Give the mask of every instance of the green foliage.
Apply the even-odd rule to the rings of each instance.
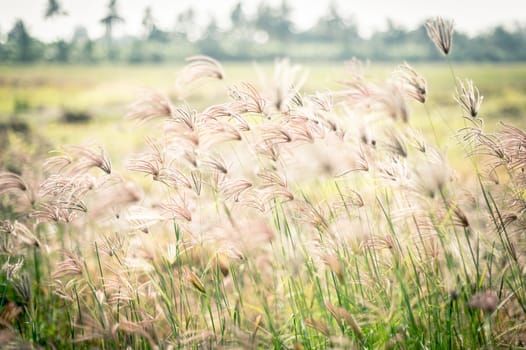
[[[48,4],[45,13],[45,18],[49,18],[61,15],[65,15],[66,13],[62,8],[61,4],[56,0],[48,0]]]
[[[90,122],[93,118],[88,112],[82,111],[76,111],[66,110],[68,111],[64,111],[61,121],[65,123],[85,123]]]
[[[336,3],[332,2],[326,14],[321,14],[319,20],[313,27],[303,31],[296,30],[291,19],[291,9],[286,0],[281,1],[276,7],[264,2],[260,3],[256,14],[250,18],[245,12],[241,2],[236,3],[230,12],[231,28],[218,28],[213,17],[201,33],[195,22],[196,12],[191,7],[177,15],[175,27],[172,31],[161,29],[157,24],[150,8],[146,7],[142,22],[144,34],[136,38],[113,39],[113,27],[125,19],[120,16],[116,0],[109,0],[106,15],[100,21],[105,27],[105,37],[97,39],[89,39],[86,34],[82,41],[75,35],[70,43],[63,40],[52,43],[44,44],[31,37],[22,21],[18,21],[9,33],[7,42],[0,45],[0,62],[31,62],[45,60],[57,62],[75,62],[90,63],[102,60],[118,61],[138,63],[182,60],[189,51],[179,52],[178,47],[182,45],[191,47],[191,54],[205,53],[219,59],[236,60],[265,60],[283,56],[305,60],[333,60],[348,59],[354,56],[379,61],[435,61],[441,58],[429,40],[423,23],[413,29],[407,29],[390,20],[387,21],[387,29],[375,32],[367,39],[360,36],[356,18],[342,16]],[[451,59],[455,61],[500,61],[505,62],[526,60],[526,29],[518,25],[513,28],[495,27],[473,37],[454,31],[454,43]],[[49,8],[52,13],[62,12],[59,2],[50,1]],[[154,54],[141,54],[153,50],[157,42],[165,44]],[[333,47],[328,50],[324,49],[329,45]],[[128,51],[132,42],[132,52]]]
[[[4,57],[9,61],[24,63],[28,63],[33,62],[41,58],[42,52],[42,44],[30,36],[23,21],[21,20],[17,20],[13,28],[9,31],[4,49],[7,53]]]

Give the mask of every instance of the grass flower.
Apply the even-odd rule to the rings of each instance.
[[[186,60],[187,64],[177,78],[177,84],[181,87],[187,86],[189,84],[205,78],[210,78],[219,80],[224,79],[225,74],[222,65],[216,60],[208,56],[202,55],[187,57]]]
[[[158,118],[166,118],[172,116],[174,108],[168,98],[160,93],[152,92],[144,92],[140,94],[140,99],[131,105],[128,113],[127,118],[144,122]]]
[[[494,291],[488,290],[486,291],[478,292],[472,296],[472,297],[469,301],[469,306],[472,308],[479,309],[489,314],[493,313],[497,308],[499,300],[497,293]]]
[[[396,76],[402,84],[403,89],[406,94],[421,103],[425,103],[427,96],[428,89],[426,80],[420,75],[419,75],[409,64],[405,63],[399,67],[396,73]]]
[[[436,17],[428,20],[425,24],[428,36],[433,42],[440,52],[447,56],[450,52],[452,47],[452,38],[453,34],[454,24],[453,20],[445,19],[441,17]]]
[[[0,172],[0,195],[8,192],[16,190],[23,191],[28,191],[28,186],[22,178],[22,177],[16,174],[9,172]]]
[[[458,82],[458,86],[456,90],[455,99],[457,102],[466,113],[473,118],[477,117],[478,113],[484,97],[480,93],[478,89],[473,85],[473,81],[468,79],[464,83],[459,78]]]
[[[459,141],[486,171],[456,175],[444,151],[408,124],[411,105],[406,101],[408,96],[424,104],[427,97],[427,82],[406,64],[398,68],[397,80],[371,82],[357,67],[341,91],[306,94],[300,91],[304,72],[286,61],[277,64],[272,82],[260,90],[251,83],[241,83],[213,96],[227,100],[194,108],[186,103],[174,106],[166,96],[145,93],[128,116],[139,121],[157,120],[158,125],[135,128],[133,137],[145,135],[143,145],[134,144],[131,156],[117,150],[112,158],[100,147],[69,146],[46,160],[44,169],[24,163],[20,173],[0,172],[0,257],[3,275],[0,279],[0,327],[32,342],[58,348],[123,348],[151,349],[192,348],[383,348],[483,348],[491,346],[519,347],[524,327],[525,296],[523,274],[526,257],[524,234],[526,227],[526,131],[505,124],[498,132],[487,133],[478,112],[482,98],[470,82],[458,84],[457,99],[470,117]],[[218,62],[201,56],[192,58],[179,80],[185,83],[225,77]],[[31,187],[39,190],[31,206],[19,201]],[[468,286],[485,287],[471,296]]]

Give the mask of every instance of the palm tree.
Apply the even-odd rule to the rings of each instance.
[[[45,13],[44,17],[46,18],[50,18],[56,16],[63,15],[67,15],[67,12],[63,10],[61,4],[57,1],[59,0],[48,0],[48,4]]]
[[[114,53],[115,53],[112,49],[112,31],[115,24],[119,22],[124,22],[123,18],[119,16],[117,9],[117,0],[110,0],[108,7],[108,14],[99,21],[104,24],[105,28],[105,36],[107,41],[108,47],[108,54],[110,59],[114,57]]]
[[[117,0],[110,0],[108,7],[108,11],[107,15],[103,18],[102,17],[101,22],[105,25],[106,31],[106,37],[110,39],[111,41],[112,35],[112,31],[114,24],[119,22],[123,22],[125,20],[121,17],[120,17],[117,11]]]

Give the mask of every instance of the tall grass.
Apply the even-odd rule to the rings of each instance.
[[[506,124],[495,134],[486,133],[480,115],[483,111],[482,98],[472,82],[461,83],[455,75],[451,85],[465,117],[465,127],[448,140],[428,139],[411,126],[411,103],[426,103],[427,85],[424,78],[407,65],[401,66],[388,82],[369,82],[361,65],[354,60],[340,90],[303,95],[304,70],[285,61],[277,62],[275,75],[266,80],[227,87],[228,100],[198,112],[185,103],[175,105],[161,93],[146,94],[130,108],[129,122],[147,130],[143,153],[120,155],[127,169],[117,173],[102,145],[65,146],[46,160],[22,169],[20,173],[0,172],[1,236],[0,343],[12,348],[35,347],[68,349],[291,348],[486,348],[526,346],[525,236],[526,132]],[[214,59],[194,56],[178,80],[178,88],[186,97],[205,83],[214,85],[228,73]],[[456,144],[471,160],[471,178],[460,178],[448,163],[444,148]]]

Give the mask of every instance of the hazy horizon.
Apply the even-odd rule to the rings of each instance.
[[[388,18],[396,24],[409,29],[414,28],[427,18],[440,15],[454,20],[456,29],[473,36],[498,25],[511,26],[517,24],[526,26],[526,13],[520,10],[519,2],[515,0],[503,0],[482,5],[477,0],[445,0],[441,2],[430,2],[411,0],[404,0],[389,2],[373,0],[351,4],[343,0],[335,1],[344,18],[354,18],[360,29],[360,34],[366,37],[376,30],[384,29]],[[15,2],[0,2],[0,32],[3,36],[10,30],[17,19],[23,19],[32,35],[44,41],[51,41],[63,38],[70,39],[76,26],[84,26],[92,38],[100,37],[105,32],[100,20],[106,13],[108,0],[62,0],[61,4],[68,15],[45,20],[44,15],[48,0],[19,0]],[[114,31],[116,36],[137,35],[142,32],[142,20],[145,8],[150,6],[155,20],[159,28],[170,31],[174,28],[177,15],[192,6],[197,12],[196,24],[200,26],[206,25],[213,16],[221,28],[229,28],[229,15],[238,0],[225,0],[220,2],[179,0],[176,5],[170,0],[130,0],[118,2],[118,9],[125,22],[117,26]],[[306,5],[302,0],[288,0],[292,10],[292,19],[296,28],[303,30],[315,24],[316,20],[328,12],[330,0],[320,0]],[[261,0],[246,0],[242,2],[245,12],[250,16],[254,14]],[[273,5],[281,4],[280,0],[266,1]]]

